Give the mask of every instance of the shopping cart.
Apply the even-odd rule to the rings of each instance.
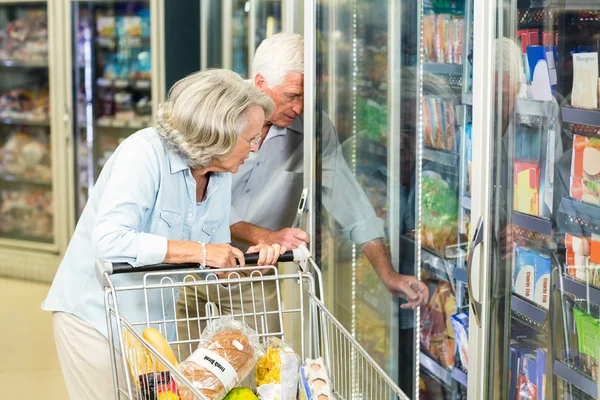
[[[329,370],[334,392],[339,399],[354,400],[392,400],[408,398],[366,352],[324,305],[322,300],[323,288],[321,271],[304,246],[281,256],[280,261],[297,261],[298,272],[283,274],[274,267],[246,267],[217,270],[199,270],[197,264],[169,265],[165,264],[133,268],[128,264],[115,264],[99,261],[96,268],[97,276],[104,289],[107,322],[116,399],[162,399],[146,390],[150,380],[167,382],[172,379],[179,389],[186,387],[197,399],[207,400],[184,375],[146,341],[140,333],[144,328],[155,327],[165,336],[178,357],[187,349],[195,350],[201,339],[182,334],[181,324],[200,330],[226,310],[234,319],[243,321],[253,326],[261,342],[266,343],[272,336],[285,340],[284,321],[299,323],[299,344],[294,348],[303,359],[322,357]],[[130,321],[119,313],[119,301],[131,300],[132,296],[142,296],[146,311],[144,321]],[[186,306],[185,315],[177,315],[176,306],[179,295],[188,295],[205,293],[206,302],[204,310],[192,311]],[[118,274],[140,273],[140,285],[119,287],[114,284]],[[288,296],[293,287],[297,304],[286,304],[282,299],[283,286]],[[162,310],[150,310],[149,299],[153,296],[159,296]],[[132,350],[132,340],[150,354],[150,359],[141,360],[141,352]],[[244,309],[243,296],[252,296],[251,309]],[[257,263],[257,255],[246,255],[246,264]],[[268,320],[279,319],[279,326],[269,327]],[[276,296],[275,301],[267,301],[268,296]],[[152,372],[148,378],[148,363]]]

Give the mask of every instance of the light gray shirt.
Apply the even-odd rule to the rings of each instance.
[[[257,154],[252,152],[250,156],[233,176],[230,225],[243,221],[274,231],[286,228],[292,225],[303,187],[303,116],[294,120],[288,128],[282,128],[272,125]],[[348,239],[359,245],[375,239],[384,237],[384,221],[378,217],[364,192],[355,179],[343,157],[334,127],[328,118],[323,117],[322,144],[323,151],[322,166],[322,201],[325,208],[342,228],[345,235]]]

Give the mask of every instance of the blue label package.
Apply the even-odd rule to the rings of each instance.
[[[535,257],[529,248],[516,247],[515,250],[515,260],[512,286],[513,292],[529,300],[534,301],[535,264]]]
[[[541,348],[536,350],[537,358],[537,372],[538,374],[537,379],[537,383],[538,395],[537,400],[545,400],[546,376],[546,370],[547,350]]]
[[[469,318],[469,314],[465,313],[459,313],[451,316],[451,322],[454,330],[457,349],[458,349],[460,360],[464,369],[468,371],[468,336]]]
[[[552,265],[550,254],[533,250],[530,251],[535,258],[535,269],[534,276],[535,280],[534,291],[534,301],[539,305],[547,309],[549,308],[549,300],[551,292],[550,287],[550,277]]]

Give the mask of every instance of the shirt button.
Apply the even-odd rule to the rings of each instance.
[[[258,162],[257,161],[256,166],[260,166],[260,162]]]
[[[251,190],[249,189],[247,189],[245,193],[250,193]]]
[[[212,231],[212,233],[215,233],[216,231],[217,230],[213,228]]]
[[[189,213],[188,215],[190,218],[193,217],[193,213]]]

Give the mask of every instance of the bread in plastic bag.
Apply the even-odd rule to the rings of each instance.
[[[243,322],[234,320],[230,315],[211,321],[202,333],[198,349],[179,365],[179,369],[192,383],[195,388],[209,400],[222,400],[230,390],[244,380],[253,369],[259,359],[263,356],[264,352],[256,334],[248,325]],[[183,385],[179,385],[179,393],[182,400],[188,400],[195,399],[194,394]]]
[[[298,384],[298,374],[301,362],[300,358],[289,345],[277,338],[271,338],[265,355],[261,358],[256,367],[256,379],[258,395],[261,400],[296,400]]]

